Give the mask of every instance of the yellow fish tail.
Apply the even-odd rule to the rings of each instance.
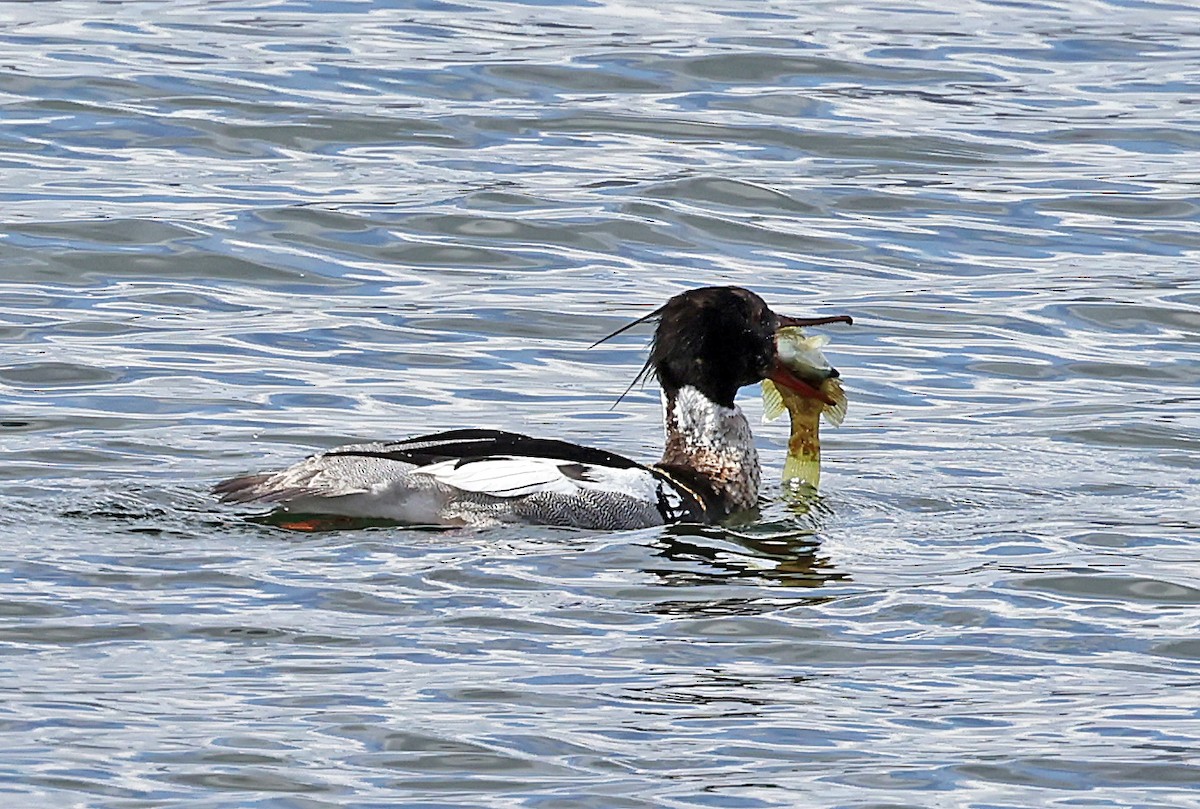
[[[820,470],[819,415],[822,403],[814,400],[797,400],[798,407],[792,410],[791,417],[792,433],[789,440],[782,478],[785,485],[807,484],[815,488],[819,485]]]
[[[798,455],[790,454],[786,457],[783,470],[782,479],[785,486],[807,485],[815,488],[819,487],[820,475],[820,456],[804,457]]]

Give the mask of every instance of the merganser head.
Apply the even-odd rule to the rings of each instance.
[[[720,286],[694,289],[676,295],[657,311],[659,321],[647,363],[668,395],[690,385],[716,404],[732,408],[737,390],[743,386],[770,379],[805,396],[824,399],[820,391],[791,372],[785,363],[779,361],[775,332],[786,326],[800,326],[836,322],[852,322],[848,316],[810,319],[798,319],[777,314],[756,294],[740,287]]]
[[[821,392],[789,370],[789,363],[803,368],[787,350],[787,335],[776,334],[783,327],[852,321],[848,316],[807,319],[792,318],[774,313],[758,295],[739,287],[723,286],[693,289],[674,296],[660,308],[601,339],[597,345],[643,322],[659,320],[647,362],[626,392],[650,371],[658,378],[663,392],[665,440],[662,462],[654,466],[689,491],[687,484],[679,483],[678,474],[709,493],[703,496],[707,518],[714,520],[757,503],[761,472],[748,421],[734,401],[738,388],[768,379],[801,395],[824,400]]]

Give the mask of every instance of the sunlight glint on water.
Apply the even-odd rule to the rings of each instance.
[[[6,807],[536,806],[541,807],[1200,806],[1197,743],[1200,330],[1197,181],[1200,10],[1171,2],[671,4],[432,2],[391,6],[363,3],[6,4],[0,37],[0,621],[0,786]],[[852,313],[857,324],[828,330],[852,402],[844,427],[824,431],[822,490],[815,500],[779,491],[786,428],[755,426],[768,478],[761,514],[737,525],[606,534],[534,528],[444,533],[386,528],[299,536],[213,505],[210,484],[341,443],[475,424],[562,437],[652,461],[661,449],[657,390],[650,384],[611,406],[644,360],[645,332],[587,346],[682,288],[719,282],[750,286],[787,314]],[[757,426],[758,391],[740,399]]]

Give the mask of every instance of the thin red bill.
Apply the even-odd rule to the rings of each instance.
[[[836,403],[832,398],[815,387],[794,375],[787,367],[777,361],[774,366],[769,379],[778,385],[785,387],[805,397],[819,400],[826,404],[832,405]]]

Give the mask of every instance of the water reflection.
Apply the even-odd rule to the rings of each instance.
[[[779,691],[785,690],[794,695],[798,688],[820,679],[812,676],[790,676],[779,678],[769,678],[733,675],[725,672],[705,671],[694,675],[680,676],[660,685],[627,688],[628,698],[651,704],[686,704],[698,706],[720,706],[726,709],[709,715],[726,717],[755,716],[759,712],[747,708],[767,708],[777,703]]]
[[[709,585],[737,580],[756,581],[800,588],[818,588],[829,582],[850,580],[849,574],[835,568],[828,555],[820,554],[820,541],[811,529],[759,522],[751,533],[720,526],[679,525],[665,528],[656,544],[656,556],[670,560],[681,566],[666,568],[652,568],[648,570],[667,584],[677,586]]]

